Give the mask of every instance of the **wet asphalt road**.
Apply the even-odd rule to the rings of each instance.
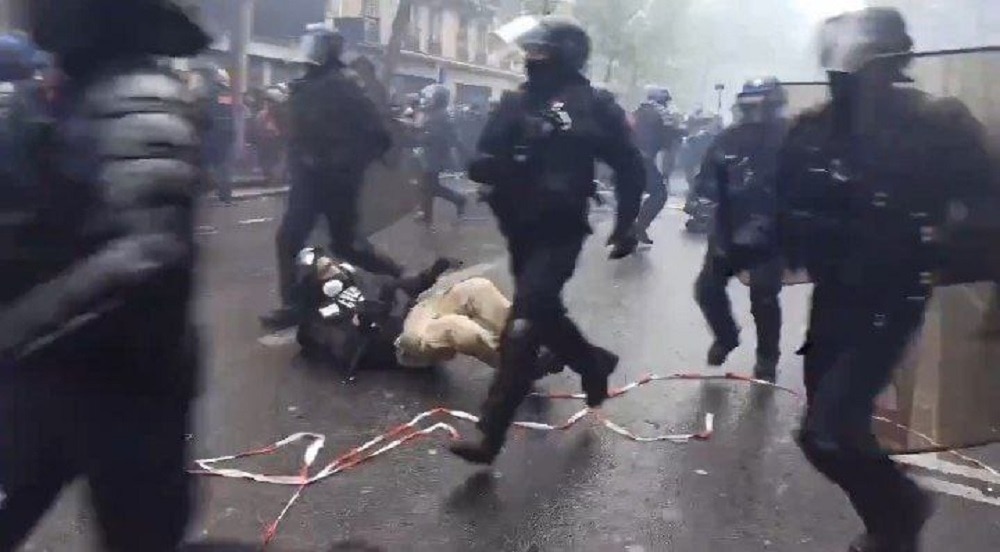
[[[649,385],[607,404],[608,417],[642,434],[695,431],[706,412],[717,416],[713,440],[685,445],[632,443],[590,424],[559,434],[517,434],[492,471],[473,468],[446,454],[442,437],[414,443],[308,489],[282,525],[270,550],[325,551],[343,539],[360,539],[389,551],[501,551],[842,552],[860,528],[845,499],[808,467],[791,440],[800,408],[794,398],[768,390],[727,383],[678,382]],[[192,441],[197,456],[215,456],[260,447],[299,430],[326,434],[328,441],[319,464],[426,409],[442,405],[474,412],[489,383],[490,369],[463,360],[433,371],[407,372],[384,370],[364,373],[354,384],[344,384],[336,371],[302,361],[285,335],[263,336],[256,317],[275,305],[273,238],[283,199],[274,197],[244,201],[229,207],[207,204],[201,220],[202,265],[201,318],[211,338],[207,372]],[[703,359],[710,339],[690,294],[705,244],[681,232],[682,214],[669,209],[652,228],[656,246],[622,262],[609,262],[601,245],[610,227],[607,214],[595,214],[596,236],[589,242],[566,296],[572,314],[595,341],[622,354],[622,365],[613,382],[622,385],[647,373],[708,372]],[[926,548],[931,551],[1000,550],[1000,481],[978,471],[967,477],[944,476],[934,458],[927,459],[930,470],[918,470],[922,482],[939,492],[939,512],[927,529]],[[431,233],[407,220],[376,236],[376,242],[410,266],[428,263],[438,253],[465,259],[467,274],[491,277],[509,291],[503,248],[484,211],[474,211],[473,220],[455,226],[448,206],[442,209],[444,221]],[[201,479],[200,510],[191,538],[243,541],[253,551],[265,526],[276,517],[294,489],[232,480]],[[91,541],[93,522],[77,487],[51,513],[24,550],[86,550]],[[800,389],[801,361],[791,354],[802,338],[808,289],[788,288],[782,296],[786,317],[779,383]],[[752,325],[745,288],[733,284],[734,303],[747,341],[732,357],[726,369],[747,374],[752,364]],[[295,474],[303,451],[298,447],[263,460],[235,464],[252,471]],[[520,419],[557,422],[575,412],[580,404],[530,400]],[[576,377],[561,375],[545,379],[540,386],[550,391],[577,391]],[[980,452],[1000,466],[1000,450]]]

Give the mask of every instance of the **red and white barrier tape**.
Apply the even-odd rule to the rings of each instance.
[[[466,412],[442,408],[436,408],[417,415],[408,422],[400,425],[337,457],[315,473],[309,473],[326,443],[326,436],[315,433],[296,433],[265,447],[236,454],[195,461],[200,470],[192,470],[195,474],[247,480],[274,485],[295,486],[296,490],[276,518],[266,529],[263,537],[265,546],[274,538],[280,524],[307,487],[351,469],[414,440],[438,433],[447,433],[451,439],[458,439],[461,435],[453,425],[440,421],[419,429],[420,424],[439,415],[473,423],[478,422],[478,417]],[[640,443],[663,442],[682,444],[710,439],[714,432],[714,414],[706,413],[703,428],[695,433],[642,436],[606,418],[601,411],[584,408],[559,425],[523,421],[515,422],[513,426],[534,431],[567,431],[592,412],[603,427],[629,440]],[[303,458],[302,466],[297,475],[270,475],[229,468],[218,467],[220,463],[252,457],[270,455],[283,448],[302,441],[308,442]],[[733,374],[717,375],[677,374],[668,376],[650,375],[611,392],[611,399],[623,396],[630,391],[656,381],[734,381],[773,388],[801,399],[801,395],[795,390],[766,381]],[[535,395],[545,398],[561,400],[583,400],[585,394],[553,393]],[[981,462],[951,450],[956,457],[997,475],[997,471]],[[934,444],[934,439],[887,419],[875,418],[881,421],[892,423]]]

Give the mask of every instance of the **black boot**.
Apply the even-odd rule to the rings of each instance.
[[[565,367],[565,362],[556,355],[548,348],[541,347],[538,357],[538,371],[537,378],[541,379],[546,376],[560,373],[564,371]]]
[[[878,499],[865,501],[871,504],[870,514],[861,516],[865,521],[867,532],[859,537],[851,545],[850,552],[917,552],[919,548],[920,534],[926,522],[934,512],[934,502],[932,497],[904,475],[898,473],[891,477],[886,475],[880,479],[874,474],[866,474],[865,481],[884,481],[883,485],[876,484]],[[899,470],[898,465],[893,468]]]
[[[469,463],[480,465],[491,465],[499,454],[503,446],[504,440],[501,436],[499,439],[482,431],[480,439],[476,440],[461,439],[449,445],[449,451]]]
[[[477,440],[459,440],[449,446],[450,452],[471,463],[487,465],[493,462],[504,445],[507,431],[513,422],[517,408],[530,391],[536,375],[539,346],[533,324],[524,318],[509,321],[501,339],[501,351],[500,365],[494,377],[481,410],[482,414],[477,426],[482,436]]]
[[[593,361],[589,368],[581,373],[581,382],[583,390],[587,396],[586,401],[587,406],[591,408],[598,408],[609,398],[608,379],[616,368],[620,357],[604,348],[593,346]]]
[[[753,374],[755,379],[766,381],[774,384],[776,380],[776,370],[778,362],[778,355],[765,355],[758,353],[756,362],[754,366]]]
[[[648,230],[644,229],[637,229],[635,233],[636,238],[640,244],[651,245],[655,243],[648,234]]]
[[[731,352],[739,346],[738,340],[724,340],[716,339],[711,346],[707,355],[707,362],[709,366],[717,367],[723,365]]]
[[[920,534],[926,522],[931,516],[934,510],[933,499],[924,491],[913,485],[901,492],[894,512],[890,511],[885,513],[894,517],[887,528],[878,533],[868,532],[858,537],[851,545],[848,552],[918,552]]]

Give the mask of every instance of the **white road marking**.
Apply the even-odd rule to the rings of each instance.
[[[242,220],[237,223],[243,225],[249,225],[265,223],[273,221],[275,219],[272,217],[265,217],[261,218],[257,218]]]
[[[914,478],[919,485],[927,490],[989,505],[996,506],[1000,506],[1000,497],[988,496],[978,489],[957,483],[941,480],[933,477],[923,476],[915,476]]]
[[[915,455],[899,456],[894,458],[897,462],[907,465],[942,474],[961,477],[982,482],[1000,488],[1000,476],[985,469],[958,464],[942,459],[936,454],[924,454],[922,455]]]

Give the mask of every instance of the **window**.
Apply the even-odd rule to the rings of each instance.
[[[488,61],[488,47],[487,42],[489,30],[486,23],[480,22],[475,27],[474,63],[485,65]]]
[[[380,7],[380,0],[364,0],[362,13],[364,21],[364,39],[367,44],[379,44],[381,40]]]
[[[416,4],[414,3],[410,5],[410,19],[408,32],[403,43],[403,49],[411,51],[420,51],[421,33],[420,14]]]
[[[435,55],[440,55],[442,51],[442,38],[443,16],[443,10],[440,8],[435,8],[430,11],[428,35],[428,53]]]
[[[469,52],[470,47],[469,38],[469,32],[468,28],[470,24],[469,18],[462,17],[460,21],[456,39],[456,58],[461,61],[468,61],[470,57]]]

